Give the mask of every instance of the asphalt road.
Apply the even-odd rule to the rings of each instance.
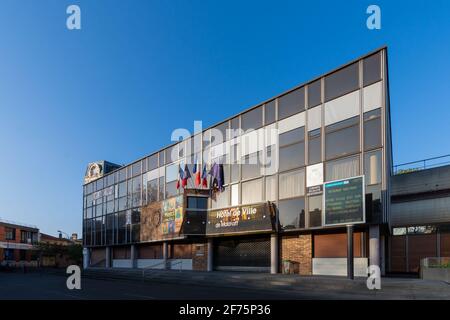
[[[406,299],[410,300],[427,299],[450,300],[450,285],[442,282],[424,281],[417,279],[383,278],[382,285],[382,290],[368,290],[365,285],[365,281],[355,282],[357,286],[350,286],[348,281],[341,279],[316,279],[298,278],[301,282],[291,285],[290,290],[273,287],[269,285],[265,288],[242,287],[238,288],[228,287],[221,287],[217,284],[211,287],[202,283],[195,285],[183,283],[142,282],[133,280],[107,280],[82,277],[81,290],[69,290],[66,286],[66,278],[64,274],[59,275],[46,273],[0,273],[0,300],[15,299],[54,300],[102,300],[106,299],[133,300],[292,300],[331,299],[335,300],[352,299],[376,300],[381,299]]]
[[[178,300],[231,299],[265,300],[270,299],[292,299],[292,295],[288,293],[278,292],[262,292],[259,290],[237,289],[233,288],[196,287],[191,285],[152,283],[151,282],[141,283],[137,281],[92,279],[88,278],[82,278],[81,285],[81,290],[69,290],[66,286],[66,277],[60,275],[31,273],[26,274],[16,273],[0,273],[0,282],[1,286],[0,295],[0,300],[13,299],[20,299],[69,300],[76,299],[89,300],[96,299],[145,300],[159,300],[163,299]]]

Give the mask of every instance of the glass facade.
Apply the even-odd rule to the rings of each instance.
[[[382,216],[381,194],[386,182],[383,175],[386,161],[384,136],[386,113],[384,104],[366,111],[362,102],[363,88],[383,80],[383,55],[379,53],[362,59],[290,92],[260,105],[214,127],[228,142],[229,148],[219,149],[221,142],[214,137],[214,130],[208,129],[184,142],[176,144],[117,170],[97,180],[85,185],[83,203],[83,240],[89,246],[139,242],[140,214],[142,206],[174,196],[182,192],[176,188],[180,165],[184,169],[184,163],[196,160],[200,169],[206,163],[230,161],[224,166],[225,182],[225,191],[207,199],[209,209],[214,209],[246,204],[254,204],[270,201],[275,204],[280,229],[286,231],[322,227],[322,194],[309,195],[307,189],[307,166],[322,164],[324,182],[365,174],[366,194],[373,216]],[[267,138],[245,147],[240,129],[245,131],[263,129],[269,126],[279,128],[282,122],[285,129],[277,135],[278,144],[269,143]],[[309,108],[337,108],[331,112],[337,120],[329,120],[328,114],[323,110],[318,127],[308,128],[308,121],[303,120]],[[353,110],[360,110],[357,114],[347,113],[346,105],[338,102],[347,94],[359,91],[358,106]],[[277,167],[269,169],[262,165],[263,161],[276,156],[278,161]],[[196,188],[193,177],[187,188]],[[223,154],[216,155],[217,150],[224,150]],[[193,163],[188,165],[192,175]],[[190,203],[190,207],[198,206]]]

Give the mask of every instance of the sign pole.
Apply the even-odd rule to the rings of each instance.
[[[347,278],[353,280],[354,278],[354,262],[353,241],[353,225],[347,225]]]

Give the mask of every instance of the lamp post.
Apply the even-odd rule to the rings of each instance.
[[[60,234],[65,234],[68,240],[70,240],[70,237],[69,236],[66,232],[59,230],[56,231]]]

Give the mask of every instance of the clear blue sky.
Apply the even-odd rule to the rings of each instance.
[[[389,46],[390,80],[394,160],[398,163],[450,153],[450,42],[450,1],[260,1],[212,0],[130,1],[2,0],[0,7],[0,217],[38,225],[43,232],[54,234],[59,230],[81,233],[82,180],[87,162],[103,159],[118,163],[126,163],[145,155],[169,143],[172,130],[179,127],[192,128],[194,120],[202,120],[208,126],[385,44]],[[380,5],[382,12],[382,30],[373,32],[366,28],[366,7],[373,3]],[[79,4],[82,11],[82,31],[69,31],[66,27],[66,7],[71,4]]]

